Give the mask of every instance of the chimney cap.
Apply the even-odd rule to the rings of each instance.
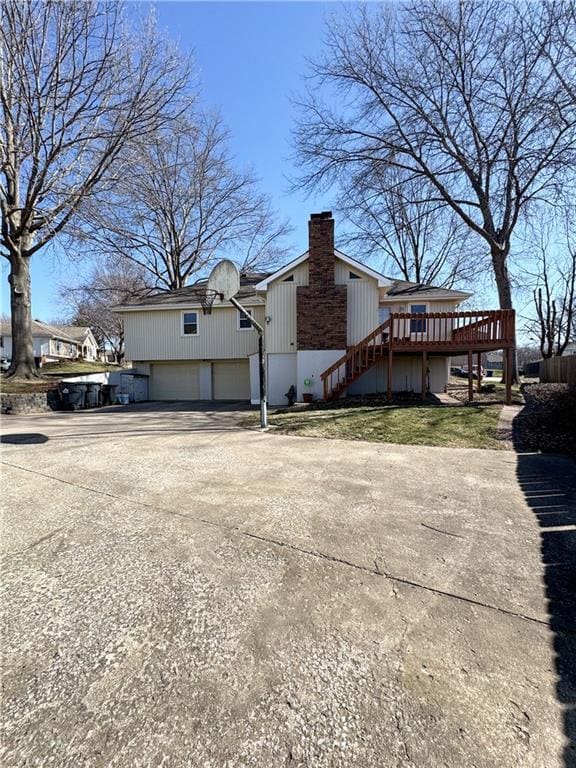
[[[322,211],[324,212],[317,213],[313,213],[309,216],[311,220],[326,219],[331,219],[332,217],[332,211]]]

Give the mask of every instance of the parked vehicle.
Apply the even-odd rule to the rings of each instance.
[[[478,376],[478,366],[473,364],[472,369],[472,378],[477,380]],[[468,368],[467,364],[462,366],[462,371],[461,375],[468,379]],[[483,379],[486,375],[486,372],[482,366],[480,366],[480,375]]]
[[[459,377],[468,378],[468,366],[464,366],[460,368],[452,368],[453,374]],[[473,378],[478,379],[478,366],[473,364],[472,369],[472,374]],[[486,375],[484,368],[481,365],[480,370],[480,374],[483,379]]]

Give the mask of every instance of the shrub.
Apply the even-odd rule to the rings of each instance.
[[[529,385],[523,388],[523,392],[526,403],[526,407],[518,424],[520,440],[530,450],[538,450],[546,452],[560,452],[576,455],[576,387],[565,384],[557,384],[552,383]]]

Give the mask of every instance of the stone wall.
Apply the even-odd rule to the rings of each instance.
[[[46,392],[30,393],[0,393],[0,409],[3,414],[19,415],[48,412],[59,409],[59,397],[56,387]]]

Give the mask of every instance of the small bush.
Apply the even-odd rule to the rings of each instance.
[[[519,435],[524,445],[530,450],[538,450],[546,452],[560,452],[576,455],[576,387],[557,383],[529,385],[523,388],[523,392],[526,403],[526,407],[519,422]]]

